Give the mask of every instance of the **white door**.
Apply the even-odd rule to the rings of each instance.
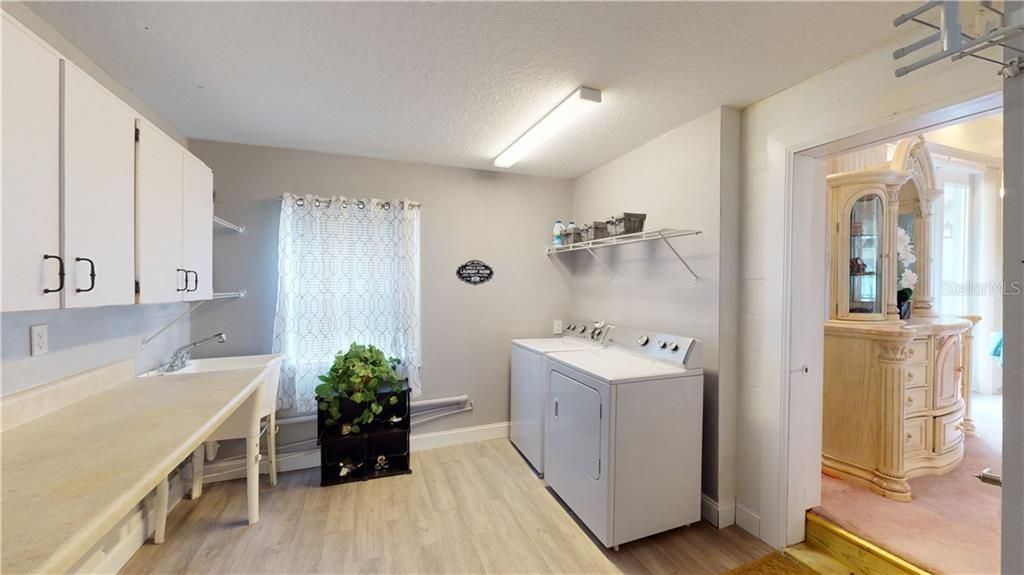
[[[790,374],[788,383],[790,408],[789,426],[791,442],[799,442],[798,448],[790,447],[788,464],[790,481],[787,487],[786,538],[789,545],[804,541],[805,511],[820,504],[821,486],[821,453],[823,398],[824,326],[827,316],[828,271],[827,207],[828,195],[825,162],[806,156],[796,155],[793,169],[795,189],[812,189],[807,201],[794,202],[792,220],[793,239],[790,260],[793,281],[789,287],[791,334],[789,349]]]
[[[182,261],[182,203],[184,150],[180,145],[149,122],[141,119],[136,122],[139,130],[136,154],[136,279],[139,283],[138,303],[158,303],[180,301],[186,288],[186,276]]]
[[[2,196],[2,311],[53,309],[60,307],[59,287],[65,282],[58,274],[60,270],[59,146],[60,130],[60,60],[57,54],[9,20],[5,14],[2,20]]]
[[[134,111],[76,67],[64,62],[64,124],[63,251],[67,268],[67,286],[63,293],[65,308],[134,304],[134,262]]]
[[[188,287],[183,297],[187,301],[205,300],[212,298],[212,249],[213,233],[212,229],[213,209],[213,174],[209,167],[187,151],[184,155],[184,180],[182,218],[183,266],[188,276]]]
[[[546,437],[552,438],[548,444],[550,451],[549,456],[558,459],[593,480],[600,480],[601,436],[601,395],[597,390],[569,378],[559,372],[552,372],[550,377],[548,427]]]

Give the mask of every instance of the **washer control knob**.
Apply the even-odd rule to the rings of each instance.
[[[647,335],[644,335],[640,336],[637,343],[641,346],[646,346],[649,342],[649,338]]]
[[[662,349],[666,349],[668,347],[668,343],[665,341],[660,341],[659,343],[659,347]]]
[[[680,347],[678,343],[673,342],[669,347],[669,349],[673,352],[674,352],[678,351]]]
[[[595,339],[600,337],[602,330],[600,329],[594,329],[592,335]]]
[[[582,334],[586,332],[587,331],[587,327],[584,325],[580,325],[579,327],[578,325],[577,331]]]
[[[568,324],[567,329],[571,331],[575,329],[575,325],[573,324]]]

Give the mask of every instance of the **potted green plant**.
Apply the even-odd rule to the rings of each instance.
[[[318,398],[318,408],[326,414],[326,424],[334,425],[341,421],[343,413],[342,401],[347,399],[363,409],[350,422],[343,422],[351,433],[360,433],[362,425],[369,425],[383,410],[381,393],[399,390],[399,380],[396,370],[400,362],[397,358],[389,358],[379,349],[372,345],[361,345],[354,342],[347,351],[338,353],[328,373],[318,377],[322,383],[316,386],[315,391]],[[386,400],[391,405],[397,404],[398,397],[392,393]]]

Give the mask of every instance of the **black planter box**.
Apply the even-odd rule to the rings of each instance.
[[[325,486],[409,473],[410,399],[408,387],[402,381],[402,389],[378,393],[378,401],[384,409],[369,425],[362,425],[359,433],[342,434],[342,426],[348,424],[365,409],[366,404],[359,404],[346,399],[341,399],[341,418],[337,424],[327,425],[327,413],[318,410],[318,443],[321,454],[321,485]],[[395,395],[399,400],[392,406],[387,399]]]

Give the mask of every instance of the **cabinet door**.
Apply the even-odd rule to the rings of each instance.
[[[64,185],[62,195],[63,208],[64,254],[67,270],[64,308],[112,305],[129,305],[134,303],[134,134],[135,122],[133,110],[73,65],[64,63]]]
[[[935,358],[935,387],[933,395],[935,410],[955,405],[960,397],[960,383],[962,359],[962,344],[960,335],[954,335],[946,338],[940,345]]]
[[[184,150],[181,146],[150,123],[141,119],[136,121],[139,129],[136,155],[136,279],[139,284],[138,303],[157,303],[181,301],[185,288],[185,276],[182,263],[182,202]]]
[[[60,256],[59,167],[60,107],[60,58],[54,53],[4,16],[2,20],[2,187],[2,311],[53,309],[61,306],[58,292],[44,293],[44,289],[56,290],[60,284],[58,259],[44,259],[44,255]]]
[[[184,294],[185,301],[207,300],[212,297],[212,257],[213,179],[212,171],[199,159],[186,152],[184,156],[184,181],[182,219],[183,267],[189,272],[189,288]]]

